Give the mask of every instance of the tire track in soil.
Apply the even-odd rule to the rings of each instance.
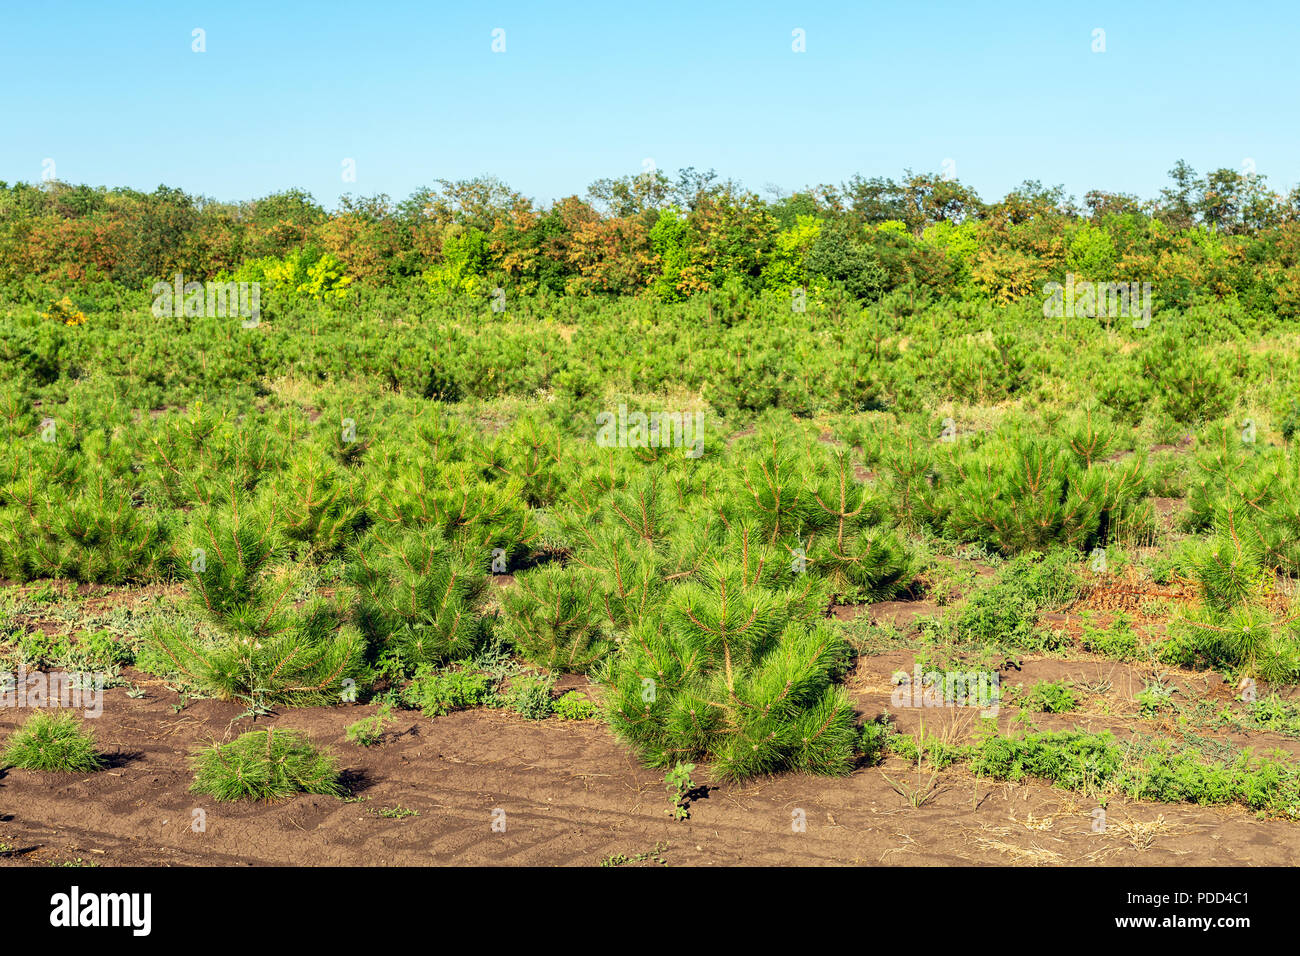
[[[1063,862],[1089,863],[1088,855],[1110,848],[1104,862],[1136,864],[1248,863],[1271,865],[1300,862],[1300,825],[1256,820],[1247,814],[1183,806],[1112,803],[1114,819],[1165,820],[1152,848],[1144,852],[1122,846],[1122,840],[1089,833],[1089,803],[1063,812],[1071,796],[1044,784],[994,785],[958,767],[943,772],[943,792],[915,810],[883,779],[908,777],[901,760],[834,779],[790,775],[738,785],[717,785],[701,767],[695,781],[710,788],[682,824],[669,819],[661,774],[642,768],[602,725],[525,721],[497,711],[458,712],[432,720],[404,714],[395,734],[378,747],[363,748],[344,742],[344,729],[372,708],[352,707],[293,709],[260,724],[301,730],[339,755],[341,768],[353,775],[360,803],[307,795],[274,804],[221,804],[190,792],[189,746],[224,737],[238,706],[212,701],[192,701],[180,721],[162,699],[132,700],[113,688],[92,727],[104,750],[136,755],[118,767],[93,775],[53,777],[12,770],[0,777],[0,842],[18,849],[37,845],[34,853],[0,858],[0,865],[41,865],[79,857],[106,865],[593,865],[613,854],[634,855],[668,842],[664,857],[673,865],[891,864],[954,865],[1024,862],[1012,855],[1046,847]],[[388,805],[418,810],[420,816],[389,820],[372,813]],[[189,830],[193,808],[207,811],[207,832]],[[506,832],[491,832],[491,810],[506,810]],[[24,715],[0,711],[0,733],[7,733]],[[793,809],[806,812],[807,832],[791,832]],[[1040,832],[1026,825],[1055,816],[1054,828]],[[230,729],[229,737],[247,728],[246,720]]]

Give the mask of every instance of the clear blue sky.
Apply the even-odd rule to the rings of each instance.
[[[36,182],[50,158],[61,181],[151,189],[161,183],[221,199],[244,199],[298,185],[330,207],[343,192],[403,198],[423,183],[491,173],[540,202],[580,192],[595,178],[639,172],[646,158],[671,174],[680,166],[712,167],[756,190],[841,181],[852,174],[897,176],[904,168],[940,172],[946,159],[985,199],[998,198],[1026,177],[1064,186],[1077,197],[1093,186],[1153,196],[1178,158],[1199,170],[1253,161],[1276,190],[1300,182],[1300,4],[1169,2],[1010,3],[746,2],[561,3],[317,2],[108,3],[43,1],[8,5],[0,32],[0,180]],[[193,29],[206,30],[206,53],[191,52]],[[806,31],[806,53],[791,51],[795,28]],[[493,29],[505,29],[505,53],[492,52]],[[1094,28],[1105,30],[1105,53],[1092,52]],[[342,162],[356,162],[356,183],[342,181]]]

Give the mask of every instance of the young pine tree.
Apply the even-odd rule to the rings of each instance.
[[[605,703],[613,729],[651,766],[666,767],[682,760],[712,760],[722,777],[741,778],[788,769],[822,773],[847,773],[853,761],[854,713],[846,694],[832,684],[847,662],[847,646],[827,625],[810,620],[808,610],[787,593],[758,584],[756,574],[732,559],[715,560],[693,579],[672,587],[662,612],[644,619],[625,637]]]
[[[906,548],[885,524],[885,505],[866,485],[856,480],[848,452],[836,451],[829,474],[812,493],[812,499],[820,513],[816,524],[821,529],[809,535],[805,552],[812,571],[826,578],[834,594],[851,599],[873,601],[888,599],[907,583],[913,573],[912,562]]]
[[[433,526],[413,529],[389,528],[376,530],[360,543],[347,570],[354,596],[357,624],[370,643],[372,654],[392,661],[405,673],[425,664],[435,664],[471,655],[488,635],[488,625],[482,614],[488,586],[486,569],[471,562]]]
[[[1191,664],[1202,661],[1213,667],[1228,667],[1271,682],[1293,683],[1300,678],[1300,642],[1288,602],[1272,592],[1273,573],[1265,561],[1266,549],[1257,538],[1241,534],[1234,524],[1222,525],[1214,536],[1193,550],[1189,569],[1201,592],[1202,604],[1181,613],[1170,622],[1171,640],[1165,654],[1178,663]]]
[[[286,544],[278,529],[278,513],[245,510],[232,490],[230,510],[208,512],[196,520],[187,535],[188,547],[176,555],[193,603],[219,633],[214,641],[175,625],[163,626],[150,636],[177,671],[204,692],[223,699],[241,699],[257,710],[283,704],[294,706],[338,701],[348,681],[361,676],[365,642],[355,629],[340,625],[338,614],[324,600],[311,600],[299,609],[294,601],[300,585],[293,569],[282,562]]]
[[[585,672],[613,647],[606,616],[598,599],[596,574],[583,568],[552,565],[518,575],[514,588],[503,595],[504,634],[529,660],[551,671]]]

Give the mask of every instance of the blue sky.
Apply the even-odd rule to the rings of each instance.
[[[1064,186],[1078,197],[1093,186],[1153,196],[1179,157],[1202,171],[1251,161],[1277,190],[1300,183],[1300,105],[1296,45],[1300,32],[1300,5],[1177,3],[957,3],[795,2],[515,3],[321,2],[106,3],[99,1],[12,4],[0,35],[0,180],[39,182],[48,158],[62,181],[151,189],[161,183],[221,199],[250,198],[297,185],[330,207],[343,192],[403,198],[424,183],[491,173],[541,202],[584,190],[595,178],[641,172],[646,159],[672,174],[680,166],[712,167],[758,191],[915,170],[943,172],[945,161],[986,199],[999,197],[1026,177]],[[806,31],[806,53],[792,52],[794,29]],[[206,53],[192,52],[195,28],[205,30]],[[356,183],[343,181],[343,160],[355,160]],[[491,51],[496,28],[505,30],[505,53]],[[1092,52],[1096,28],[1105,30],[1105,53]]]

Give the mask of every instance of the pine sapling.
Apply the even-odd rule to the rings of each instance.
[[[364,747],[374,746],[382,741],[386,726],[395,721],[392,715],[392,703],[385,702],[378,707],[376,714],[372,717],[360,720],[350,725],[346,730],[346,738],[350,741]]]
[[[564,672],[584,672],[612,648],[613,643],[607,632],[606,618],[595,599],[597,583],[594,575],[581,568],[551,565],[517,576],[515,587],[503,595],[504,634],[528,660],[546,669]]]
[[[191,791],[208,794],[221,801],[246,800],[272,801],[300,793],[308,793],[340,796],[343,792],[334,758],[329,752],[317,749],[303,733],[295,731],[269,728],[247,732],[226,744],[216,744],[196,750],[191,761],[196,776]]]
[[[247,701],[251,714],[264,713],[280,703],[295,706],[339,701],[347,681],[361,676],[365,640],[355,629],[343,626],[335,609],[326,600],[314,599],[301,608],[294,607],[300,584],[292,569],[283,564],[284,542],[278,531],[276,510],[265,512],[241,508],[232,488],[230,509],[200,516],[192,530],[191,549],[176,555],[193,603],[219,632],[215,640],[209,640],[178,623],[163,625],[150,634],[157,649],[185,679],[211,696]]]
[[[72,712],[63,710],[51,711],[37,710],[11,736],[4,753],[5,760],[10,766],[26,770],[68,773],[92,772],[102,768],[104,763],[92,736]]]
[[[401,669],[409,673],[419,666],[460,659],[472,654],[489,635],[483,611],[488,586],[486,570],[471,563],[435,527],[414,529],[384,529],[369,535],[356,551],[356,560],[348,566],[348,575],[355,597],[357,622],[374,653],[399,662]]]

